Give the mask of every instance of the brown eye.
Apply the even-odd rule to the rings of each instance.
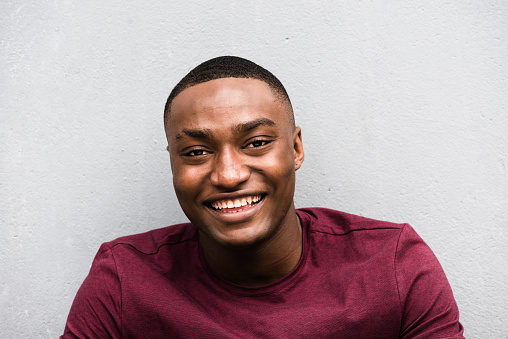
[[[252,142],[246,147],[253,148],[258,148],[266,145],[270,142],[266,140],[256,140]]]
[[[185,156],[193,157],[200,156],[207,154],[207,151],[199,149],[195,150],[193,150],[189,152],[185,153]]]

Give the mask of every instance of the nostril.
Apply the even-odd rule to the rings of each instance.
[[[227,166],[229,167],[220,166],[215,169],[212,173],[210,179],[212,183],[217,186],[228,187],[234,187],[244,182],[250,178],[250,171],[248,168],[241,166]]]

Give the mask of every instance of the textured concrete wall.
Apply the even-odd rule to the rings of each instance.
[[[436,252],[453,287],[468,338],[508,338],[508,1],[323,1],[319,2],[267,1],[252,2],[240,1],[1,1],[0,5],[0,330],[1,338],[54,338],[62,332],[70,304],[101,242],[185,220],[174,195],[162,123],[162,109],[170,89],[189,69],[207,58],[228,53],[249,58],[272,70],[285,83],[294,103],[298,125],[302,126],[307,158],[297,177],[297,206],[325,206],[384,220],[411,223]]]

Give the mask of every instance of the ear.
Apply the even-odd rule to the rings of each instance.
[[[166,148],[167,152],[168,150],[169,159],[170,157],[170,163],[171,171],[173,174],[173,157],[172,159],[170,151],[170,147],[169,144]]]
[[[295,166],[295,170],[298,170],[301,166],[304,160],[304,152],[303,148],[301,132],[301,128],[300,127],[296,127],[294,131],[293,137],[294,155]]]

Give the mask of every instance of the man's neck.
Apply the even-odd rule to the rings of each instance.
[[[206,236],[200,235],[201,244],[206,261],[215,273],[227,280],[238,285],[253,287],[266,285],[276,281],[282,278],[291,272],[297,265],[301,257],[302,251],[302,229],[300,221],[293,208],[285,225],[281,225],[280,230],[269,240],[265,243],[247,248],[235,248],[216,246],[208,242]]]

